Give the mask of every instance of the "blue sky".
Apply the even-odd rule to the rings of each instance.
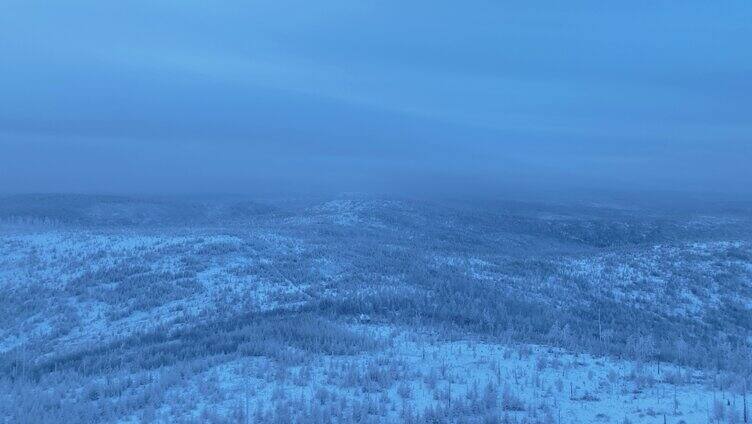
[[[261,189],[334,190],[493,190],[506,188],[694,190],[750,194],[752,176],[752,2],[582,2],[214,1],[77,1],[55,2],[4,0],[0,10],[0,191],[151,192],[253,192]]]

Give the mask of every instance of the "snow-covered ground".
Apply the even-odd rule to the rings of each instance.
[[[742,395],[731,391],[712,390],[702,373],[696,370],[664,364],[623,361],[567,352],[554,348],[530,345],[508,345],[467,340],[447,341],[408,330],[362,327],[360,331],[374,332],[390,341],[388,346],[378,352],[347,356],[315,355],[299,365],[286,366],[261,358],[243,358],[205,369],[188,382],[167,392],[169,406],[148,413],[168,421],[178,415],[187,414],[199,419],[215,416],[246,417],[276,421],[315,422],[402,422],[430,420],[433,415],[440,422],[474,421],[483,422],[599,423],[674,423],[734,422],[743,415]]]
[[[544,213],[535,208],[512,215],[488,210],[445,209],[391,201],[345,199],[289,208],[257,208],[263,215],[233,216],[231,221],[201,225],[116,225],[100,208],[94,225],[65,225],[53,219],[0,220],[0,424],[54,422],[480,422],[545,423],[740,423],[752,360],[752,245],[743,231],[746,220],[705,217],[685,225],[604,212],[596,217],[556,208]],[[214,215],[239,209],[231,206],[211,208]]]

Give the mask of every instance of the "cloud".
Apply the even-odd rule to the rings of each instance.
[[[0,109],[0,164],[6,171],[5,191],[21,190],[20,174],[43,190],[47,182],[68,180],[69,185],[49,184],[54,189],[93,190],[92,180],[126,189],[122,181],[133,169],[158,166],[148,172],[153,185],[177,190],[190,169],[201,168],[205,189],[220,189],[228,181],[293,181],[320,178],[333,187],[340,181],[394,181],[397,177],[431,182],[437,173],[461,181],[471,178],[510,183],[560,184],[727,189],[746,186],[751,177],[744,172],[752,134],[751,55],[741,44],[752,35],[743,18],[752,12],[748,2],[729,3],[724,8],[693,1],[683,5],[635,3],[625,10],[594,3],[529,5],[475,2],[465,5],[429,2],[224,2],[208,6],[201,2],[117,2],[76,1],[53,5],[30,1],[10,1],[0,19],[0,54],[7,59],[0,81],[4,102]],[[54,162],[47,152],[66,149],[79,152],[73,166],[20,171],[18,161]],[[99,163],[111,163],[111,174],[101,175]],[[361,168],[369,167],[370,176],[351,178]],[[130,161],[119,160],[117,151],[131,151]],[[236,158],[257,162],[251,169]]]

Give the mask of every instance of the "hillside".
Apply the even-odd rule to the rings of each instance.
[[[335,422],[454,421],[460,417],[470,422],[663,422],[733,420],[742,414],[744,386],[749,380],[752,336],[752,214],[748,205],[710,204],[676,206],[581,202],[428,201],[351,195],[330,199],[160,198],[39,195],[0,197],[0,414],[12,422],[170,421],[225,422]]]

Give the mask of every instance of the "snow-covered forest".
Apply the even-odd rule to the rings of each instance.
[[[741,203],[465,201],[420,200],[359,195],[304,199],[219,197],[187,198],[28,195],[0,197],[0,423],[198,422],[223,423],[578,423],[752,423],[752,205]]]

